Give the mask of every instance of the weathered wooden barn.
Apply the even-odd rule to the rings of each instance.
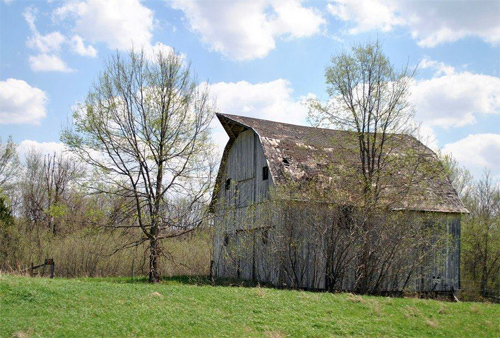
[[[435,154],[413,137],[394,134],[384,156],[391,159],[380,179],[382,188],[379,199],[384,211],[370,216],[371,228],[365,228],[366,222],[358,222],[364,215],[358,209],[357,181],[356,171],[359,166],[359,153],[356,136],[351,132],[307,127],[225,114],[216,114],[229,137],[220,166],[211,206],[215,221],[213,274],[217,276],[253,280],[275,285],[311,289],[360,291],[361,279],[369,286],[364,291],[378,292],[407,290],[422,291],[448,291],[460,288],[460,215],[467,212],[452,186]],[[355,224],[362,224],[364,228],[356,228]]]

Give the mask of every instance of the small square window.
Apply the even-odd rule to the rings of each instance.
[[[262,168],[262,179],[264,180],[268,180],[269,176],[269,170],[267,166],[266,166]]]
[[[229,190],[230,188],[231,183],[231,179],[227,179],[225,183],[225,190]]]

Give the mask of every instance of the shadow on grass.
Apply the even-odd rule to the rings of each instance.
[[[279,287],[266,283],[260,283],[256,281],[243,280],[232,278],[216,278],[212,279],[206,275],[179,275],[177,276],[163,277],[160,283],[162,285],[181,285],[204,286],[239,287],[260,287],[285,290],[297,290],[322,293],[345,293],[343,292],[354,293],[347,291],[328,291],[324,289],[316,289],[294,288],[285,286]],[[409,298],[432,299],[444,301],[455,301],[451,293],[447,292],[422,293],[417,292],[383,292],[375,294],[367,294],[365,295],[386,297],[403,298],[401,297]],[[73,278],[76,280],[91,282],[99,282],[123,284],[149,284],[148,278],[144,276],[136,276],[132,277],[87,277]]]
[[[160,284],[173,284],[196,285],[205,285],[228,286],[238,286],[251,287],[259,285],[257,282],[238,280],[239,279],[223,278],[216,278],[213,280],[208,276],[184,275],[178,275],[180,276],[163,277]],[[98,282],[121,283],[127,284],[134,283],[148,283],[148,278],[144,276],[136,276],[132,277],[77,277],[76,280]]]
[[[217,286],[240,287],[247,287],[266,286],[257,282],[241,280],[229,278],[218,278],[212,279],[208,276],[178,275],[180,276],[163,277],[160,284],[171,285],[178,285],[180,284],[185,285],[208,286]],[[77,278],[84,281],[89,280],[97,282],[122,283],[127,284],[135,283],[142,284],[148,284],[148,277],[109,277]]]
[[[162,283],[171,284],[197,285],[225,286],[240,287],[249,287],[264,286],[255,281],[251,281],[243,280],[228,278],[216,278],[212,279],[208,276],[188,276],[182,275],[180,276],[165,277],[162,279]]]

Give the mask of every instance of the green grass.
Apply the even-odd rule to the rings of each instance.
[[[0,337],[7,337],[167,337],[171,336],[264,337],[327,337],[331,336],[444,337],[500,337],[500,305],[468,302],[455,303],[430,300],[360,296],[348,294],[317,293],[263,288],[208,286],[203,279],[193,281],[185,278],[173,278],[154,286],[140,281],[130,283],[130,279],[47,279],[0,275]]]

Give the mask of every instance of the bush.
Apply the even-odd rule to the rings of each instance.
[[[148,246],[144,244],[130,247],[126,246],[136,238],[138,233],[119,231],[84,229],[62,236],[54,236],[50,230],[22,231],[22,226],[13,226],[3,233],[1,243],[6,244],[5,249],[6,254],[1,256],[0,269],[4,271],[21,273],[27,271],[31,264],[37,265],[42,263],[47,258],[52,258],[55,263],[55,275],[61,277],[97,277],[120,276],[145,276],[148,272]],[[162,242],[164,254],[160,261],[160,268],[164,276],[185,275],[209,275],[212,250],[212,230],[200,228],[188,234]]]

